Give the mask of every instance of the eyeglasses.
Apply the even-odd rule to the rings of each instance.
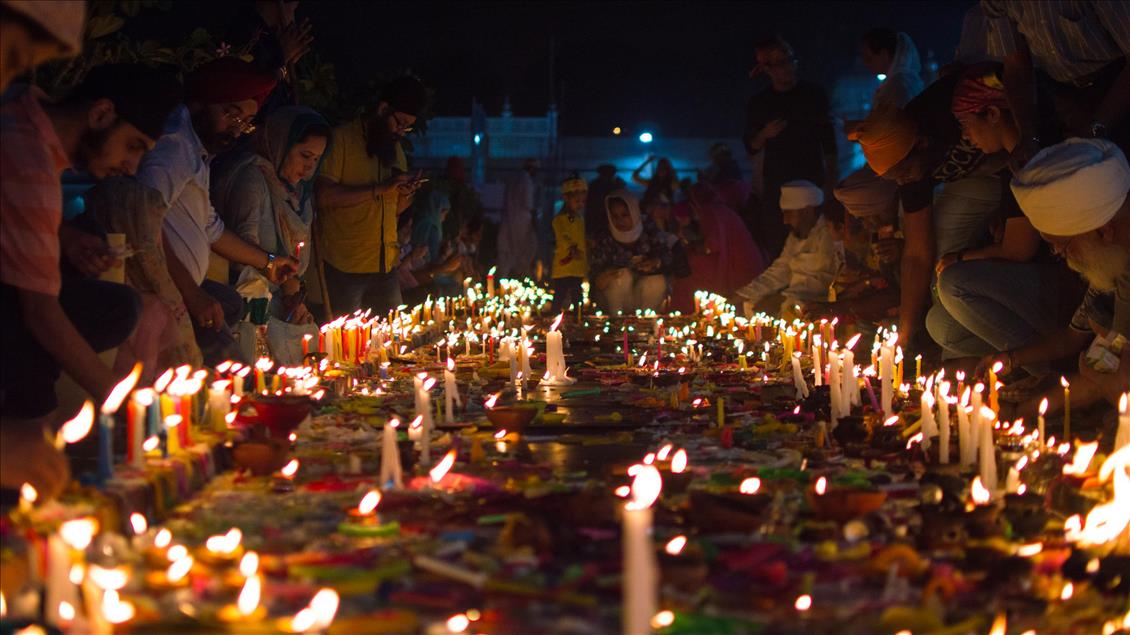
[[[390,117],[393,123],[395,130],[405,133],[412,132],[413,130],[413,122],[404,123],[397,112],[393,112]]]
[[[241,112],[238,108],[229,105],[224,108],[223,114],[226,119],[237,126],[241,134],[249,134],[255,131],[256,127],[255,125],[241,116]]]

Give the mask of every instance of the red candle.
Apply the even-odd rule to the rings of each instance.
[[[325,335],[323,331],[319,331],[319,338],[318,349],[319,353],[325,353]]]
[[[135,426],[139,424],[135,419],[135,409],[132,403],[127,402],[127,445],[127,463],[133,464],[134,458],[134,445],[132,442],[134,435]]]
[[[189,430],[193,421],[193,399],[192,395],[183,395],[181,399],[180,414],[182,417],[182,424],[177,427],[180,442],[182,448],[187,448],[192,445]]]

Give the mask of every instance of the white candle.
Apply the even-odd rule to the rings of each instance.
[[[807,398],[809,393],[805,379],[801,367],[800,359],[801,353],[798,352],[793,354],[791,361],[794,383],[796,390],[796,397],[798,400]]]
[[[44,614],[48,622],[59,627],[64,625],[60,617],[59,608],[61,602],[68,602],[74,609],[81,609],[77,586],[70,581],[70,570],[72,566],[71,550],[58,534],[53,534],[47,538],[46,587],[45,607]]]
[[[145,465],[145,454],[142,446],[144,442],[148,420],[148,409],[155,401],[155,392],[151,389],[142,389],[135,392],[130,400],[129,406],[130,410],[130,419],[133,425],[129,427],[129,440],[130,454],[132,458],[131,465],[134,469],[143,469]]]
[[[1015,466],[1011,466],[1008,471],[1006,478],[1006,483],[1005,487],[1006,493],[1012,494],[1017,493],[1020,484],[1019,477],[1019,472]]]
[[[893,412],[892,404],[893,398],[893,376],[894,372],[893,357],[893,351],[890,346],[884,344],[880,350],[881,397],[881,406],[885,416],[890,416]]]
[[[942,382],[939,389],[938,410],[939,446],[939,462],[942,464],[949,464],[950,443],[949,398],[948,394],[949,392],[950,382]]]
[[[444,371],[445,389],[445,421],[448,423],[454,423],[454,405],[463,406],[458,392],[454,371],[455,367],[454,361],[450,358],[447,359],[447,367]]]
[[[995,490],[998,484],[995,445],[993,439],[993,426],[995,419],[995,413],[989,408],[981,408],[980,425],[979,454],[980,462],[979,470],[984,486],[991,491]]]
[[[566,367],[563,352],[563,336],[561,332],[556,329],[562,319],[560,315],[552,326],[550,331],[546,333],[547,374],[551,380],[560,380],[566,378]]]
[[[227,391],[229,380],[220,380],[212,383],[208,390],[208,399],[209,425],[214,432],[224,432],[227,428],[226,416],[230,410],[231,401]]]
[[[971,395],[972,399],[971,405],[972,407],[970,426],[971,433],[970,438],[972,456],[978,456],[978,448],[983,437],[981,429],[982,425],[983,388],[983,384],[977,383],[974,387]],[[985,487],[989,487],[987,483]]]
[[[922,393],[920,400],[920,411],[922,440],[921,444],[924,451],[929,449],[932,442],[931,439],[937,432],[935,424],[933,412],[934,398],[931,392],[928,390]]]
[[[1122,393],[1119,404],[1119,424],[1117,430],[1114,446],[1115,451],[1130,444],[1130,393]]]
[[[416,414],[421,420],[419,446],[420,444],[420,459],[423,465],[430,464],[430,434],[433,424],[429,391],[436,381],[421,373],[414,378],[416,389]]]
[[[822,344],[820,334],[815,334],[812,339],[813,372],[814,376],[814,386],[823,386]]]
[[[390,487],[403,488],[402,472],[396,433],[397,420],[393,419],[385,423],[383,430],[381,462],[379,480],[380,484],[386,488]]]
[[[658,606],[658,568],[652,536],[653,512],[651,506],[659,496],[662,482],[658,470],[652,465],[640,465],[631,487],[631,500],[624,506],[622,522],[622,632],[631,635],[643,635],[651,632],[650,621]]]
[[[960,462],[962,466],[967,466],[972,465],[974,454],[972,450],[971,433],[967,408],[969,399],[970,390],[967,387],[960,399],[957,410],[958,421],[959,451]]]
[[[830,415],[832,420],[833,428],[841,416],[841,396],[842,384],[840,380],[840,355],[835,353],[830,353],[829,360],[830,409]]]

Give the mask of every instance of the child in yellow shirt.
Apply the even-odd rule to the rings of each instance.
[[[587,195],[587,183],[574,172],[561,185],[563,209],[553,220],[552,225],[555,237],[555,247],[551,273],[554,294],[552,312],[557,313],[574,306],[582,300],[582,281],[588,270],[587,245],[585,236],[584,211]]]

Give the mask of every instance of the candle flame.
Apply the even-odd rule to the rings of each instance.
[[[315,594],[310,603],[310,607],[315,613],[317,617],[316,627],[321,630],[328,628],[333,621],[339,608],[340,600],[338,593],[334,590],[329,588],[322,588]]]
[[[155,435],[149,437],[143,442],[142,447],[145,452],[151,452],[155,450],[159,447],[160,442],[159,438]]]
[[[97,586],[105,590],[118,590],[126,586],[129,578],[127,570],[119,567],[107,568],[94,564],[96,565],[90,565],[88,573],[90,580]]]
[[[1060,598],[1062,601],[1066,601],[1070,599],[1073,595],[1074,590],[1074,586],[1072,582],[1068,581],[1064,585],[1061,591]]]
[[[661,610],[652,617],[650,621],[652,628],[661,629],[671,626],[675,620],[675,614],[669,610]]]
[[[648,508],[658,499],[662,486],[662,479],[658,470],[652,465],[639,466],[634,476],[630,489],[631,500],[626,504],[626,509],[633,510],[640,510]]]
[[[295,458],[289,462],[280,470],[280,474],[285,478],[289,479],[293,479],[297,472],[300,464],[299,460]]]
[[[179,581],[185,577],[191,570],[195,560],[190,556],[186,556],[169,565],[166,571],[166,576],[169,582],[174,583]]]
[[[429,378],[425,380],[422,387],[425,392],[430,391],[434,386],[436,382],[436,378]]]
[[[183,419],[181,415],[177,414],[171,414],[165,418],[165,422],[166,428],[171,429],[179,426]]]
[[[101,609],[104,618],[112,624],[121,624],[129,621],[135,616],[136,610],[131,602],[121,601],[117,590],[109,590],[104,593]]]
[[[75,607],[69,602],[64,600],[59,602],[58,609],[58,614],[61,620],[66,621],[70,621],[74,619],[76,615]]]
[[[808,611],[812,605],[812,597],[806,593],[797,597],[794,603],[795,610],[802,612]]]
[[[826,477],[822,476],[817,479],[815,485],[814,490],[817,495],[823,495],[826,493],[827,485],[827,481]]]
[[[178,544],[173,544],[168,549],[166,553],[166,559],[170,562],[174,562],[188,556],[188,549],[184,545]]]
[[[561,323],[563,319],[564,313],[562,312],[553,322],[549,330],[551,332],[556,331]]]
[[[997,374],[1003,370],[1004,366],[1003,362],[997,361],[992,365],[991,370],[992,373]]]
[[[1098,442],[1081,443],[1077,444],[1072,462],[1063,466],[1062,471],[1064,475],[1082,475],[1086,473],[1094,456],[1097,452]]]
[[[688,456],[686,451],[681,448],[675,452],[671,460],[671,472],[674,474],[678,474],[682,473],[687,469],[688,461]]]
[[[365,494],[359,503],[357,507],[358,512],[362,515],[368,515],[374,512],[381,500],[382,496],[379,490],[372,489]]]
[[[850,338],[844,346],[845,350],[853,350],[855,345],[857,344],[862,334],[858,333],[851,338]]]
[[[154,384],[155,391],[159,393],[165,392],[174,377],[174,369],[170,368],[160,375]]]
[[[240,574],[246,578],[250,577],[258,572],[260,561],[258,554],[254,551],[247,551],[240,560],[239,567]]]
[[[485,409],[493,409],[499,398],[501,393],[496,393],[488,398],[484,404]]]
[[[146,517],[139,513],[135,512],[130,514],[130,520],[131,526],[135,534],[138,535],[144,534],[148,529],[148,525]]]
[[[63,522],[59,529],[59,533],[63,540],[74,549],[81,551],[85,549],[91,542],[97,530],[98,526],[97,522],[91,517],[70,520]]]
[[[751,495],[755,494],[760,490],[761,484],[761,480],[757,477],[747,477],[739,484],[739,493],[746,495]]]
[[[242,532],[237,528],[231,528],[225,535],[215,535],[208,538],[206,542],[206,548],[212,553],[230,554],[234,553],[239,546],[242,538]]]
[[[630,494],[631,490],[629,486],[625,485],[621,485],[614,490],[615,495],[622,498],[626,498]]]
[[[260,602],[261,590],[261,580],[259,575],[248,577],[237,599],[237,607],[240,613],[245,616],[253,615]]]
[[[447,359],[446,366],[448,371],[452,371],[452,373],[455,369],[455,363],[453,359],[454,358],[448,357]]]
[[[1114,452],[1105,460],[1098,473],[1098,479],[1102,482],[1113,479],[1113,498],[1106,503],[1096,506],[1089,512],[1079,537],[1083,545],[1096,545],[1114,541],[1125,533],[1130,522],[1130,456],[1130,444]]]
[[[999,612],[996,616],[992,624],[989,635],[1007,635],[1007,620],[1005,612]]]
[[[504,429],[499,429],[494,435],[495,440],[500,440],[504,439],[507,433],[506,429],[502,428]]]
[[[445,455],[429,472],[429,476],[432,482],[437,484],[444,478],[454,465],[456,458],[456,451],[453,449],[448,451]]]
[[[991,500],[991,492],[984,486],[980,476],[975,476],[972,482],[970,494],[972,500],[975,505],[985,505]]]
[[[154,536],[154,546],[160,549],[168,547],[171,542],[172,536],[171,532],[168,528],[163,528]]]
[[[666,461],[673,449],[673,444],[668,443],[661,447],[657,453],[656,458],[661,461]]]
[[[889,427],[897,424],[900,419],[898,415],[893,415],[885,420],[883,424],[884,427]]]
[[[1060,382],[1062,387],[1066,389],[1068,389],[1070,385],[1070,384],[1066,377],[1065,376],[1061,376],[1061,378]]]
[[[29,504],[33,504],[38,498],[38,491],[29,483],[24,482],[19,489],[21,501],[25,501]]]
[[[469,618],[464,613],[460,613],[451,616],[446,621],[446,627],[449,633],[462,633],[466,631],[470,624]]]
[[[666,544],[665,549],[666,552],[671,555],[679,555],[683,550],[687,543],[687,537],[684,535],[678,535],[673,538]]]
[[[76,416],[65,422],[56,435],[56,448],[61,449],[67,444],[73,444],[79,442],[89,434],[94,422],[94,406],[92,402],[86,401]]]

